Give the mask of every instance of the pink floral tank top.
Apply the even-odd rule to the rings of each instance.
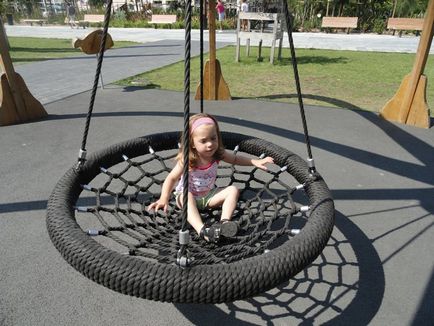
[[[204,196],[211,190],[215,187],[215,182],[217,175],[218,161],[214,161],[206,166],[202,166],[198,167],[193,170],[189,171],[189,190],[195,197],[200,196]],[[183,178],[182,176],[175,190],[175,191],[179,193],[183,192]]]

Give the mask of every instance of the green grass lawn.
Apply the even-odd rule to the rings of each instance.
[[[416,54],[365,52],[301,49],[297,49],[296,53],[301,84],[305,104],[320,105],[374,111],[379,111],[398,89],[403,77],[411,72]],[[276,60],[274,66],[269,63],[269,48],[263,48],[262,53],[264,59],[261,63],[256,60],[258,49],[252,46],[250,56],[246,57],[242,47],[240,63],[235,62],[235,46],[229,46],[217,51],[217,57],[221,64],[223,76],[227,83],[233,97],[250,98],[256,98],[297,103],[295,84],[289,50],[285,49],[282,54],[284,59],[280,62]],[[179,91],[183,90],[183,62],[174,64],[118,82],[122,85],[139,85]],[[434,56],[430,54],[425,69],[425,74],[428,78],[428,84],[426,93],[428,105],[434,105],[434,88],[431,84],[434,80]],[[194,57],[191,63],[192,92],[195,92],[199,77],[199,57]]]
[[[28,38],[30,37],[9,37],[10,53],[12,60],[15,65],[25,63],[73,56],[82,54],[81,50],[72,48],[72,40],[64,39]],[[133,42],[120,42],[116,41],[113,47],[124,47],[137,44]]]

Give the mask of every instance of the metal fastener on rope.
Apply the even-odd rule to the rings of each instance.
[[[86,150],[81,149],[80,148],[78,157],[79,161],[83,160],[83,162],[86,158],[86,154],[87,154]]]
[[[86,150],[81,149],[79,150],[78,159],[78,163],[76,168],[77,168],[79,171],[84,163],[85,163],[86,159],[86,154],[87,154]]]
[[[185,230],[185,231],[180,230],[179,233],[179,243],[182,247],[182,245],[187,245],[189,243],[190,239],[189,230]]]
[[[177,255],[177,264],[182,268],[186,268],[190,264],[191,260],[189,256],[189,252],[187,248],[187,246],[190,240],[189,230],[180,230],[179,233],[179,243],[181,247],[178,252]]]
[[[313,158],[308,158],[307,161],[307,165],[308,163],[309,170],[311,173],[315,173],[316,172],[315,163]]]

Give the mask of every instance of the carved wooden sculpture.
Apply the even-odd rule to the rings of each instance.
[[[47,113],[42,105],[37,99],[32,96],[23,79],[19,74],[15,72],[9,52],[7,38],[3,27],[3,23],[0,17],[0,65],[3,73],[0,78],[0,126],[16,124],[39,119],[48,115]]]
[[[206,100],[231,100],[231,97],[229,88],[223,77],[219,61],[216,58],[216,36],[215,29],[216,31],[215,18],[215,0],[210,0],[209,3],[209,59],[205,63],[203,82],[203,98]],[[195,99],[197,100],[201,98],[200,91],[200,83],[197,88]]]
[[[392,99],[388,101],[381,111],[380,116],[387,120],[398,122],[429,129],[430,125],[429,109],[426,100],[426,89],[427,79],[423,72],[428,56],[434,32],[434,0],[430,0],[424,21],[422,33],[419,44],[413,69],[411,73],[405,76],[397,92]]]
[[[90,33],[83,39],[77,38],[73,40],[73,48],[80,48],[83,53],[90,54],[98,54],[100,49],[101,39],[103,34],[103,30],[99,29],[94,31]],[[105,46],[105,50],[109,49],[113,47],[114,43],[110,34],[107,34],[106,44]]]

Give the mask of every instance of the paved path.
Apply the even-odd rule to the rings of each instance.
[[[90,55],[79,55],[81,56],[50,60],[17,66],[16,71],[21,74],[30,90],[33,95],[44,104],[59,100],[69,96],[90,90],[93,86],[95,73],[97,64],[96,56]],[[165,40],[142,44],[135,46],[118,49],[112,49],[106,52],[102,68],[103,83],[107,84],[173,63],[183,60],[184,56],[184,42],[177,40]],[[192,42],[192,55],[199,55],[199,47],[198,42]]]
[[[419,37],[411,36],[406,36],[399,38],[398,36],[369,34],[338,34],[316,33],[293,33],[295,47],[302,48],[333,49],[363,51],[394,52],[406,52],[415,53],[419,42]],[[126,40],[144,43],[165,40],[184,40],[185,30],[139,28],[110,28],[110,33],[114,40]],[[91,29],[72,29],[66,26],[27,26],[14,25],[5,27],[9,36],[26,36],[60,38],[65,38],[82,37],[88,33]],[[231,30],[216,34],[217,42],[232,43],[236,43],[236,35],[235,31]],[[192,40],[199,40],[199,30],[192,30]],[[284,46],[288,46],[287,35],[284,39]],[[206,30],[204,38],[208,38]],[[432,48],[430,53],[434,53]]]

